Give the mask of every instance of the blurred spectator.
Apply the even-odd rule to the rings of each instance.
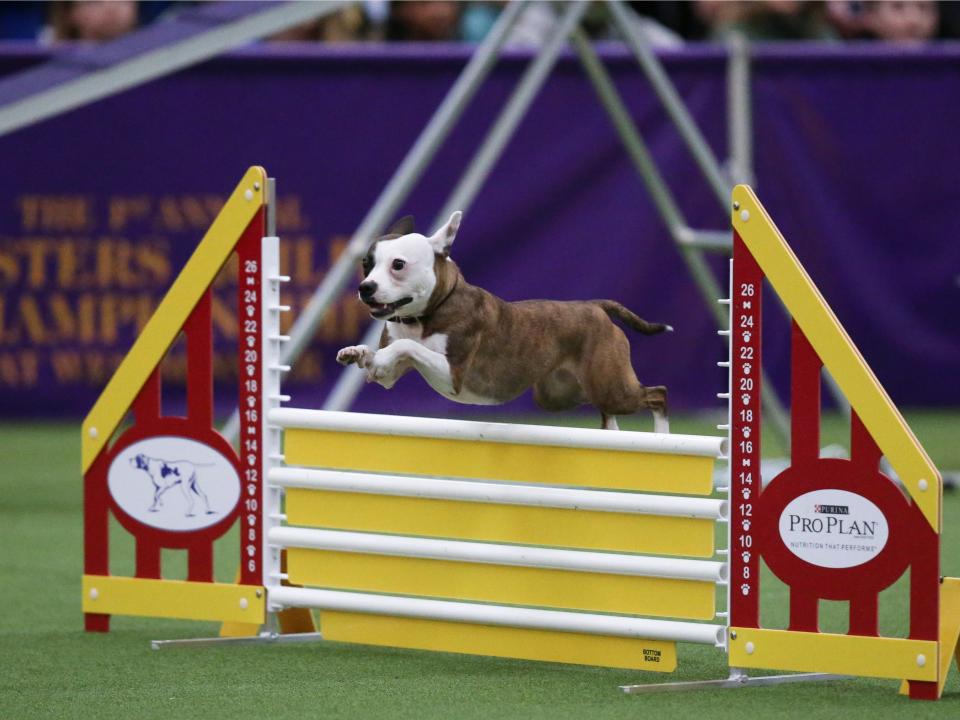
[[[849,39],[878,39],[899,42],[921,42],[936,37],[941,6],[931,0],[915,0],[901,1],[877,0],[870,2],[859,0],[828,0],[827,13],[830,21],[842,37]]]
[[[939,22],[939,10],[937,4],[931,0],[880,0],[865,4],[863,15],[864,27],[867,33],[879,39],[897,42],[923,42],[936,36]]]
[[[463,6],[459,3],[451,0],[408,0],[404,2],[391,2],[386,36],[390,40],[413,41],[454,41],[459,39],[459,30],[460,14]]]
[[[137,4],[132,0],[87,0],[67,1],[59,0],[51,4],[51,25],[53,33],[53,40],[73,40],[101,42],[117,38],[135,29],[138,23],[138,13]]]
[[[558,10],[562,13],[563,7],[556,8],[550,3],[541,3],[535,2],[528,5],[520,15],[510,33],[507,40],[507,45],[520,46],[539,46],[546,42],[551,35],[558,20]],[[609,9],[605,3],[596,2],[591,4],[581,21],[581,27],[592,40],[608,40],[621,39],[622,35],[611,17]],[[670,47],[680,45],[684,42],[681,37],[652,18],[629,12],[630,20],[635,32],[639,32],[644,39],[655,47]]]
[[[500,12],[503,3],[497,2],[470,2],[461,10],[460,27],[460,35],[462,40],[475,43],[482,41],[494,24]]]
[[[710,27],[710,36],[716,39],[723,39],[733,32],[739,32],[753,40],[787,40],[830,39],[838,36],[828,21],[825,4],[809,0],[696,0],[697,12],[702,21]]]
[[[270,36],[267,40],[274,41],[310,41],[341,42],[362,40],[369,39],[370,27],[362,7],[358,4],[349,5],[334,13],[325,17],[300,24]]]
[[[734,31],[754,40],[878,39],[896,42],[922,42],[932,38],[960,38],[960,1],[927,0],[631,0],[633,25],[654,47],[677,46],[686,40],[723,39]],[[270,40],[335,42],[369,40],[481,42],[509,0],[362,0],[320,20],[308,22],[271,36]],[[0,0],[0,38],[45,41],[74,40],[98,42],[113,39],[195,3],[191,0],[56,0],[52,2]],[[539,47],[550,37],[564,3],[542,0],[529,3],[508,36],[507,45]],[[588,7],[581,25],[594,40],[617,40],[621,36],[605,3],[598,0]]]
[[[866,3],[862,0],[827,0],[826,5],[827,18],[842,39],[855,39],[864,37],[864,27],[863,16]]]

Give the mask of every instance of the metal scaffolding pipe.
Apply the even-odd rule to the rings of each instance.
[[[623,34],[627,44],[635,56],[697,163],[700,167],[723,209],[727,213],[732,185],[724,174],[718,161],[660,63],[645,40],[631,21],[626,8],[620,0],[612,0],[609,4],[612,16]]]
[[[303,352],[326,313],[346,286],[370,241],[392,218],[444,141],[497,60],[499,51],[527,1],[516,0],[508,5],[477,49],[434,114],[361,223],[342,254],[330,269],[292,327],[282,358],[283,364],[292,364]],[[239,427],[239,414],[235,411],[224,427],[223,434],[231,441],[236,439]]]
[[[716,301],[725,295],[701,252],[705,244],[711,245],[711,249],[719,249],[718,234],[692,230],[688,226],[640,135],[613,82],[582,30],[577,29],[572,35],[573,44],[602,105],[606,109],[634,164],[674,240],[681,251],[681,255],[718,328],[726,328],[728,321],[727,313]],[[762,402],[774,432],[787,448],[789,443],[789,423],[783,406],[773,390],[766,371],[762,371]],[[727,209],[728,199],[723,206]]]
[[[334,12],[349,3],[341,2],[289,2],[269,4],[263,11],[211,28],[206,31],[57,85],[0,109],[0,137],[21,128],[89,104],[190,66],[250,41],[278,32],[308,20],[319,18]]]
[[[751,62],[749,40],[738,30],[732,34],[727,44],[729,57],[728,64],[727,87],[728,122],[728,140],[730,152],[729,173],[733,182],[754,185],[752,147],[751,82],[750,78]]]
[[[589,4],[586,0],[576,0],[567,5],[550,37],[526,71],[510,98],[439,215],[440,220],[446,219],[454,210],[467,210],[509,141],[552,69],[571,32],[585,12]]]
[[[476,196],[549,74],[572,29],[579,21],[589,4],[584,0],[578,0],[569,5],[550,38],[526,71],[449,198],[432,226],[445,221],[454,210],[466,211]],[[341,410],[348,408],[364,385],[365,374],[356,367],[347,367],[340,375],[324,405],[324,409]],[[367,331],[361,343],[372,347],[378,345],[382,324],[375,323]]]

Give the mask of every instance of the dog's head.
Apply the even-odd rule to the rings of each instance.
[[[453,213],[447,222],[429,237],[413,232],[413,218],[408,216],[394,224],[385,236],[377,239],[371,246],[362,263],[364,279],[359,286],[359,297],[369,308],[373,318],[412,317],[422,315],[427,308],[438,281],[435,263],[446,260],[459,227],[462,214],[458,211]]]

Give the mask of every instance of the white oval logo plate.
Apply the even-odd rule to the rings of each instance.
[[[173,436],[159,436],[138,441],[125,448],[112,462],[108,471],[108,488],[114,500],[126,513],[143,524],[168,531],[189,532],[212,526],[231,513],[239,500],[241,489],[239,478],[232,463],[218,451],[195,440]]]
[[[848,491],[833,489],[824,489],[805,493],[792,500],[785,508],[779,520],[779,533],[784,544],[794,555],[811,564],[827,568],[849,568],[861,565],[873,559],[882,551],[888,540],[889,530],[886,518],[877,506],[865,497]]]

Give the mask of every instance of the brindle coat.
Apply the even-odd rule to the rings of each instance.
[[[589,402],[602,413],[604,426],[608,416],[632,414],[642,407],[667,417],[665,386],[645,387],[639,382],[631,365],[629,343],[623,331],[610,320],[614,316],[641,334],[655,334],[667,330],[667,325],[646,322],[618,303],[608,300],[563,302],[543,300],[507,302],[482,289],[466,282],[454,260],[437,254],[434,265],[437,282],[426,311],[420,319],[423,339],[438,332],[448,336],[446,350],[455,393],[465,390],[503,404],[532,387],[536,404],[549,411],[567,410]],[[381,337],[380,348],[387,346],[391,340],[386,328]]]

